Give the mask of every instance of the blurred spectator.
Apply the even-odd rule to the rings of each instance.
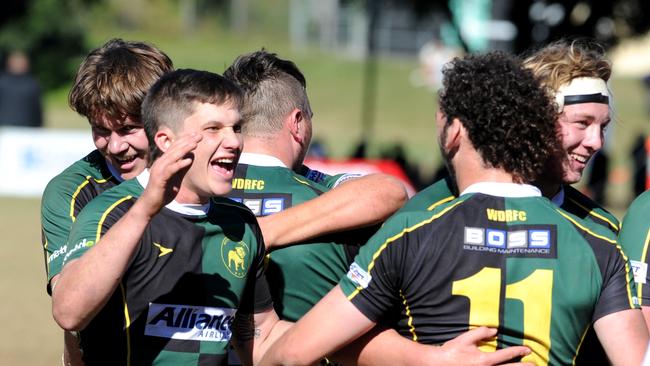
[[[11,52],[7,58],[5,71],[0,74],[0,126],[42,127],[42,113],[41,90],[39,83],[29,72],[30,66],[29,60],[25,54],[21,52]]]

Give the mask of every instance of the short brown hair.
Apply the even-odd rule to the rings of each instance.
[[[69,94],[69,104],[73,110],[90,119],[102,113],[118,119],[126,115],[136,120],[141,121],[141,104],[144,99],[149,88],[164,74],[173,70],[173,65],[171,60],[166,54],[154,47],[143,42],[124,41],[120,39],[111,39],[102,46],[90,52],[78,69],[73,86]]]
[[[530,69],[539,80],[541,84],[554,93],[563,85],[578,77],[585,77],[600,78],[607,82],[611,75],[612,68],[611,63],[605,56],[605,50],[603,46],[594,41],[584,39],[570,40],[563,39],[549,44],[526,57],[523,63],[526,68]]]

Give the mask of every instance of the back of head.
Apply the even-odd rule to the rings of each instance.
[[[499,168],[513,175],[513,179],[518,182],[531,182],[540,174],[548,157],[560,150],[556,132],[555,108],[546,92],[541,87],[530,71],[523,68],[520,62],[514,57],[498,52],[482,55],[471,55],[455,59],[448,64],[443,71],[443,87],[439,97],[440,108],[447,118],[447,124],[457,118],[463,125],[473,146],[481,156],[487,167]]]
[[[154,47],[145,43],[112,39],[102,46],[90,52],[78,69],[73,86],[69,95],[69,103],[72,109],[89,119],[96,118],[100,113],[116,118],[121,118],[126,115],[137,121],[141,120],[140,116],[141,104],[147,92],[153,83],[166,73],[173,70],[173,64],[169,57],[161,51]]]
[[[152,86],[142,104],[142,119],[148,139],[150,148],[149,158],[151,162],[160,156],[161,152],[157,147],[154,140],[155,133],[163,127],[167,127],[175,131],[181,130],[183,121],[193,114],[198,103],[208,103],[216,105],[223,105],[228,104],[240,110],[243,102],[242,93],[238,86],[229,80],[217,74],[205,71],[200,71],[188,69],[180,69],[167,73]]]
[[[278,58],[276,54],[262,50],[238,57],[228,69],[224,72],[224,76],[239,85],[244,92],[245,102],[242,111],[242,116],[245,122],[242,128],[243,135],[261,137],[276,133],[282,129],[284,119],[294,108],[298,108],[311,117],[311,110],[306,92],[306,82],[302,73],[293,62]]]
[[[536,51],[524,59],[524,67],[529,68],[545,87],[549,88],[552,93],[557,92],[559,88],[576,78],[584,77],[602,79],[607,82],[611,75],[612,70],[611,63],[605,56],[605,50],[602,45],[594,41],[584,39],[568,40],[563,39],[552,43]]]

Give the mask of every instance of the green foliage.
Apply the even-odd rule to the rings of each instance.
[[[13,50],[20,50],[29,54],[32,62],[32,71],[45,89],[49,90],[69,81],[74,73],[79,56],[85,51],[84,42],[84,32],[79,20],[81,15],[80,11],[83,5],[81,0],[29,0],[23,12],[19,12],[0,25],[0,49],[6,52]],[[87,0],[83,3],[93,2]]]

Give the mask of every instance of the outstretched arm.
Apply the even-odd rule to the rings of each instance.
[[[306,365],[313,364],[327,355],[331,354],[343,346],[370,330],[375,324],[359,311],[345,296],[340,287],[336,286],[305,315],[278,339],[264,355],[259,365],[281,365],[285,364],[300,365]]]
[[[257,365],[261,358],[271,345],[287,331],[294,324],[279,319],[273,308],[267,310],[256,314],[237,314],[233,327],[234,331],[233,338],[233,344],[243,365]]]
[[[604,348],[607,355],[614,366],[623,365],[640,365],[643,359],[649,340],[648,330],[643,317],[642,312],[637,309],[630,309],[609,314],[595,321],[594,328],[599,339]]]
[[[136,250],[140,239],[153,216],[167,203],[174,198],[184,168],[190,166],[193,160],[186,155],[196,148],[201,135],[190,135],[179,139],[155,162],[150,171],[150,180],[142,195],[124,215],[80,258],[71,261],[65,266],[56,283],[53,283],[52,294],[53,315],[57,323],[65,330],[81,330],[90,322],[106,303],[118,285],[127,268],[129,262]]]
[[[441,346],[427,345],[418,343],[401,336],[394,329],[380,329],[376,327],[336,353],[329,358],[339,363],[347,365],[386,365],[403,366],[416,365],[455,366],[459,365],[478,366],[500,365],[504,363],[530,354],[530,349],[523,346],[510,347],[492,352],[484,352],[478,349],[482,343],[493,340],[497,333],[496,329],[484,327],[475,328],[447,342]],[[512,365],[533,365],[526,363],[513,363]]]
[[[294,243],[301,242],[320,236],[336,232],[351,230],[376,224],[382,222],[400,208],[408,198],[405,188],[399,180],[387,174],[371,174],[347,181],[316,198],[273,215],[259,218],[258,220],[264,236],[267,249],[271,250]]]

